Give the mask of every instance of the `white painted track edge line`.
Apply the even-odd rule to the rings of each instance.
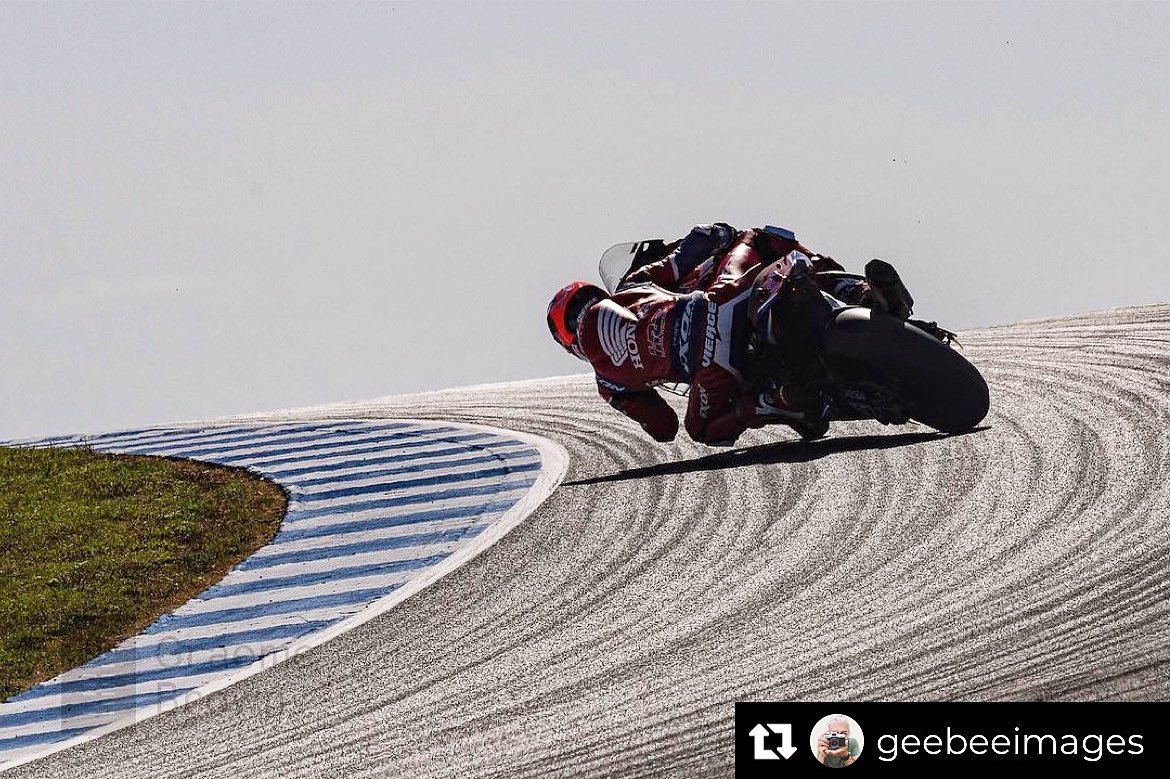
[[[542,465],[538,476],[527,493],[488,529],[422,575],[414,578],[406,585],[367,605],[360,611],[327,628],[304,637],[286,647],[224,677],[208,683],[168,701],[132,710],[126,716],[45,748],[0,764],[0,773],[27,764],[130,726],[200,699],[260,673],[354,629],[384,614],[413,595],[429,587],[494,545],[541,505],[562,481],[568,469],[570,457],[566,449],[552,440],[531,434],[492,426],[439,420],[416,420],[405,417],[386,421],[419,422],[494,433],[528,443],[540,452]],[[351,420],[326,420],[339,423]]]

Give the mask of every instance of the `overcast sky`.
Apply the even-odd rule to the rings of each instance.
[[[527,4],[6,4],[0,13],[0,438],[106,429],[583,370],[550,340],[542,318],[551,293],[571,279],[596,277],[596,260],[609,244],[646,237],[676,237],[698,221],[787,225],[807,244],[856,268],[873,255],[895,260],[926,317],[963,328],[1170,298],[1170,4]]]

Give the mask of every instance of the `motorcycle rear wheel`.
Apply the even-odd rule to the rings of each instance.
[[[847,388],[851,383],[876,382],[899,398],[912,419],[945,433],[957,433],[972,429],[982,421],[988,412],[990,402],[987,384],[977,369],[953,348],[907,322],[865,307],[848,307],[837,312],[826,328],[823,351],[825,363],[837,383]]]

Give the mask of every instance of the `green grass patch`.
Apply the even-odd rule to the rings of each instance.
[[[181,460],[101,454],[85,448],[57,449],[0,448],[0,701],[85,662],[133,635],[219,579],[232,567],[272,538],[286,510],[287,498],[281,487],[243,470]]]

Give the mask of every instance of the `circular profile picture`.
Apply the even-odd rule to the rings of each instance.
[[[851,765],[859,758],[864,746],[864,734],[859,724],[849,716],[841,714],[831,714],[819,720],[814,726],[810,734],[810,747],[816,759],[828,767],[843,767]]]

